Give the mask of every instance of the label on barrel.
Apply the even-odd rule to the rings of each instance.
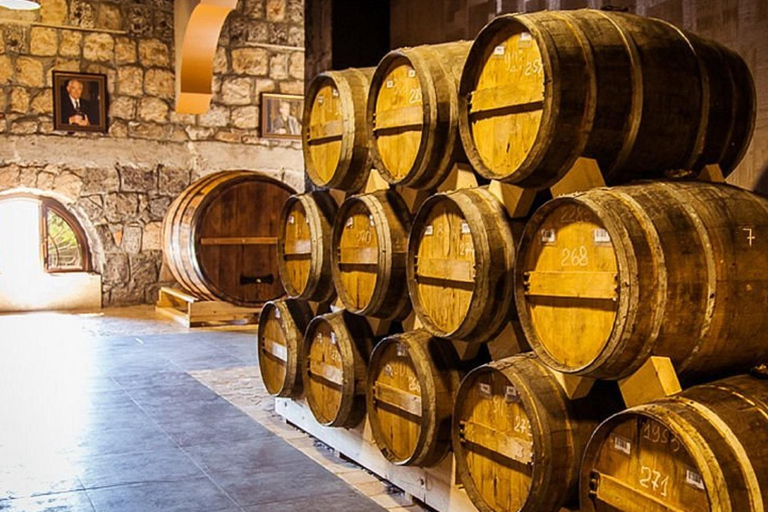
[[[492,388],[490,384],[483,383],[479,383],[478,387],[480,395],[486,398],[490,398],[492,394]]]
[[[529,46],[532,40],[532,36],[530,33],[526,32],[522,32],[519,36],[519,45],[520,47],[524,47]]]
[[[407,349],[405,345],[398,342],[397,346],[396,353],[398,357],[407,357]]]
[[[686,468],[686,483],[691,486],[697,489],[701,490],[705,490],[705,488],[702,476],[699,473],[688,468]]]
[[[433,235],[434,229],[432,225],[429,225],[425,227],[424,234],[425,236],[429,236]]]
[[[335,89],[333,89],[332,92],[333,97],[339,97],[339,91]]]
[[[275,309],[275,318],[279,319],[281,318],[281,314],[279,309]]]
[[[331,332],[330,335],[331,342],[334,346],[335,345],[337,341],[336,338],[336,334],[333,332]]]
[[[387,80],[386,83],[386,88],[390,89],[394,87],[394,80]]]
[[[324,96],[320,95],[317,100],[318,105],[323,105],[324,103]]]
[[[505,53],[505,46],[503,45],[499,45],[494,48],[493,55],[500,56],[504,55]]]
[[[373,215],[369,215],[369,225],[373,227],[375,224],[374,220]]]
[[[354,218],[352,217],[351,217],[347,219],[345,226],[346,228],[350,228],[353,227],[354,222]]]
[[[631,455],[631,441],[627,439],[620,436],[613,436],[613,448],[617,451],[624,453],[627,455]]]
[[[505,401],[508,403],[516,403],[520,401],[520,397],[518,392],[515,387],[510,385],[505,387]]]
[[[611,239],[609,234],[606,229],[598,228],[593,231],[593,235],[594,243],[597,244],[611,243]]]
[[[471,232],[469,224],[466,222],[462,222],[461,225],[461,233],[464,234],[470,234]]]
[[[288,220],[288,224],[290,225],[295,224],[295,220],[294,215],[290,215]]]
[[[408,77],[410,78],[414,78],[416,77],[416,73],[414,69],[409,69],[408,73]]]
[[[555,243],[556,239],[556,233],[554,229],[542,229],[540,233],[541,243],[546,244],[551,244]]]

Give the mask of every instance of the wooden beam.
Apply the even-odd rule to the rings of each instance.
[[[203,114],[209,109],[212,96],[213,65],[221,30],[228,15],[237,5],[237,0],[175,0],[175,49],[176,71],[176,111],[180,113],[193,114]]]

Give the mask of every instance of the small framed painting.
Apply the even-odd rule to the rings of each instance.
[[[59,131],[76,132],[107,132],[107,100],[106,75],[53,71],[53,97],[54,129]]]
[[[271,93],[261,93],[261,135],[265,138],[288,139],[301,139],[301,123],[304,100],[303,96]]]

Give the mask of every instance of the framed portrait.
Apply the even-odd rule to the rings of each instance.
[[[76,73],[71,72],[53,71],[53,97],[54,129],[59,131],[76,132],[107,132],[107,98],[106,75],[100,74]]]
[[[272,93],[261,93],[261,136],[266,138],[287,139],[301,139],[301,124],[304,100],[303,96]]]

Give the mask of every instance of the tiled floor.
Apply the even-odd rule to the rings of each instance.
[[[204,331],[186,334],[173,326],[124,318],[121,322],[103,318],[96,322],[70,315],[38,314],[0,316],[0,510],[34,512],[46,511],[133,512],[302,511],[364,512],[385,510],[192,377],[188,372],[254,366],[253,334]]]

